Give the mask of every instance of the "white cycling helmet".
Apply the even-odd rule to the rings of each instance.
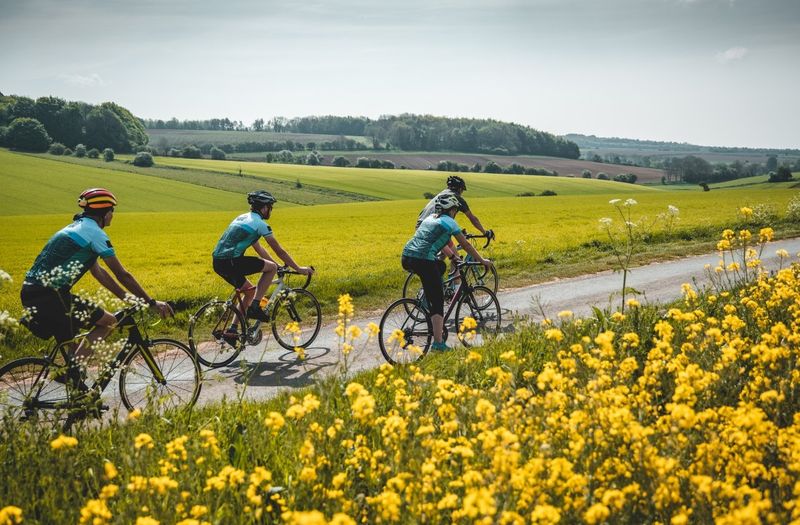
[[[435,213],[440,214],[448,211],[453,208],[460,208],[460,203],[458,199],[454,194],[450,193],[444,193],[437,196],[435,203]]]

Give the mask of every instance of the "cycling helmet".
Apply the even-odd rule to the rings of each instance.
[[[252,192],[248,193],[247,197],[247,201],[251,206],[255,206],[260,207],[267,205],[271,205],[277,202],[277,199],[268,192],[263,190],[259,190]]]
[[[457,190],[466,191],[466,186],[465,181],[461,177],[457,176],[449,176],[447,179],[447,187],[453,190]]]
[[[80,194],[78,201],[78,206],[86,210],[104,210],[116,206],[117,202],[115,196],[109,190],[102,188],[92,188],[86,190]]]
[[[447,192],[438,195],[435,200],[435,212],[439,214],[443,213],[453,208],[460,208],[460,203],[456,195]]]

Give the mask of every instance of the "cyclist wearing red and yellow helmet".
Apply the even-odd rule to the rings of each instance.
[[[59,342],[69,341],[84,326],[94,327],[80,348],[75,349],[75,357],[84,357],[91,353],[90,343],[106,336],[117,321],[112,314],[71,294],[71,287],[88,271],[103,286],[121,299],[126,299],[126,289],[158,310],[162,317],[172,313],[172,309],[168,304],[154,300],[145,292],[133,276],[122,266],[104,229],[111,224],[117,200],[111,191],[103,188],[90,188],[81,193],[77,203],[84,211],[74,217],[74,222],[55,233],[48,241],[26,274],[21,293],[21,302],[27,310],[22,322],[37,336],[45,339],[53,336]],[[98,258],[102,259],[117,280],[99,265]]]

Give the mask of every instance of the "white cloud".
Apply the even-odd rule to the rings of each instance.
[[[70,84],[85,87],[90,87],[105,86],[106,82],[96,72],[88,75],[72,74],[62,74],[57,77],[68,84]]]
[[[742,59],[748,54],[749,50],[743,47],[733,47],[717,54],[716,57],[717,61],[723,64]]]

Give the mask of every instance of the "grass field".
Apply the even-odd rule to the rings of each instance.
[[[235,193],[159,178],[0,152],[0,181],[13,197],[0,213],[0,265],[15,281],[0,290],[0,311],[9,310],[15,317],[22,313],[17,293],[25,272],[51,234],[71,221],[77,193],[88,186],[110,186],[120,198],[119,212],[108,231],[120,259],[153,296],[176,301],[180,307],[190,309],[211,297],[228,295],[228,287],[211,269],[210,254],[222,231],[236,214],[246,210],[241,193]],[[612,267],[609,247],[597,225],[601,217],[614,217],[609,198],[636,198],[635,221],[646,215],[652,219],[672,204],[681,210],[675,234],[659,237],[644,247],[641,261],[710,249],[720,230],[737,224],[737,210],[744,205],[782,214],[789,199],[797,193],[783,184],[766,184],[708,192],[672,191],[594,180],[466,174],[472,210],[498,235],[488,254],[496,261],[504,288],[566,275],[603,270]],[[396,200],[312,206],[277,206],[270,222],[276,236],[301,265],[313,265],[319,270],[311,286],[328,314],[334,310],[339,293],[352,293],[359,311],[379,310],[398,295],[404,275],[399,263],[401,248],[412,234],[414,221],[424,202],[421,190],[436,191],[444,174],[407,171],[398,183],[396,172],[269,165],[270,173],[292,180],[301,174],[319,185],[358,187],[360,175],[363,190]],[[500,197],[531,188],[541,181],[560,193],[555,197]],[[780,234],[796,233],[796,226],[775,223]],[[96,289],[93,279],[85,278],[77,288]],[[472,229],[463,215],[458,217],[460,225]],[[417,199],[400,199],[409,193]]]
[[[449,173],[423,170],[394,170],[343,168],[257,163],[244,164],[249,174],[305,184],[363,194],[380,199],[407,199],[422,198],[425,192],[437,192],[444,187]],[[633,185],[590,179],[492,174],[459,173],[467,184],[466,198],[511,196],[530,191],[538,193],[550,189],[561,195],[618,193],[623,194],[652,190]],[[180,158],[158,157],[155,161],[162,165],[218,171],[225,173],[238,173],[239,166],[236,162]]]

